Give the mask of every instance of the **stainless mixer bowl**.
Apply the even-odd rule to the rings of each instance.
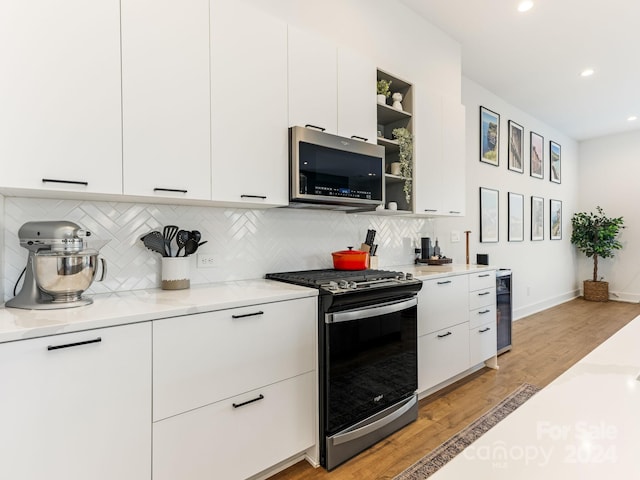
[[[98,265],[98,252],[94,250],[85,250],[74,253],[47,251],[34,254],[34,274],[37,286],[45,293],[53,297],[53,302],[71,302],[79,300],[83,292],[89,288],[96,276]],[[106,271],[103,258],[103,278]]]

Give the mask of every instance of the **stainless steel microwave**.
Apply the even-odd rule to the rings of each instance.
[[[384,174],[385,152],[383,147],[358,140],[333,135],[312,128],[295,126],[289,128],[290,184],[290,206],[350,209],[373,209],[379,205],[384,205]]]

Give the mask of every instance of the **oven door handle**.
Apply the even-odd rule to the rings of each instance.
[[[351,441],[362,437],[391,423],[411,409],[418,401],[415,395],[402,406],[387,416],[359,428],[335,435],[331,439],[333,445],[337,445]]]
[[[325,323],[335,323],[355,320],[377,316],[393,313],[407,309],[417,305],[418,301],[416,296],[412,297],[412,298],[398,302],[389,302],[380,304],[370,307],[327,314],[325,316]]]

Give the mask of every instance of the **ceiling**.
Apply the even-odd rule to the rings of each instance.
[[[577,140],[583,140],[640,128],[640,1],[630,0],[587,1],[583,0],[534,0],[534,7],[524,14],[516,11],[520,0],[399,0],[460,43],[463,75],[520,109]],[[589,67],[596,72],[590,77],[581,77],[581,72]],[[626,119],[635,114],[639,119],[631,122]]]

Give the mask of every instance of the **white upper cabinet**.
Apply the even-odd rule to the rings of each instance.
[[[134,0],[122,0],[122,76],[124,193],[128,195],[154,196],[210,200],[210,97],[209,74],[209,0],[172,1]]]
[[[120,84],[120,2],[116,0],[62,0],[53,2],[48,0],[3,0],[0,4],[0,61],[2,68],[0,78],[0,186],[32,189],[63,190],[92,193],[121,193],[122,162]]]
[[[416,111],[415,128],[418,133],[415,148],[415,213],[436,216],[462,216],[465,212],[465,108],[457,102],[437,94],[430,93],[423,87],[416,94]]]
[[[338,81],[337,99],[338,111],[337,127],[339,136],[359,139],[376,145],[376,93],[375,89],[376,79],[376,66],[366,58],[348,49],[339,48],[337,69]]]
[[[289,62],[288,66],[289,114],[289,126],[312,126],[323,129],[326,133],[338,134],[337,71],[337,47],[321,38],[302,30],[289,26],[288,33],[288,48]]]
[[[285,23],[239,1],[231,2],[216,1],[211,3],[211,88],[212,120],[211,125],[212,147],[212,200],[246,206],[275,206],[288,204],[287,58],[287,27]]]

